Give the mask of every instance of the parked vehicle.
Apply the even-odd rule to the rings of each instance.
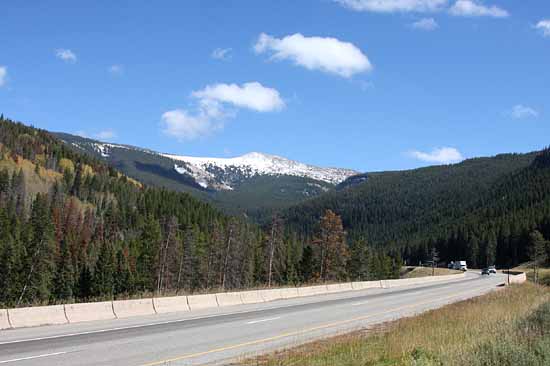
[[[495,266],[489,266],[488,269],[489,273],[492,274],[497,274],[497,271]]]
[[[466,261],[456,261],[455,260],[453,269],[458,270],[464,271],[464,272],[468,270]]]

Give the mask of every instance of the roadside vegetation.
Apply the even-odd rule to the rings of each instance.
[[[401,275],[401,278],[414,278],[432,276],[432,275],[439,276],[458,274],[462,273],[461,271],[444,268],[417,267],[403,267]]]
[[[538,277],[538,283],[546,286],[550,286],[550,267],[537,267]],[[518,271],[525,272],[528,280],[534,282],[535,278],[533,266],[531,263],[527,263],[513,269],[513,271]]]
[[[533,366],[550,364],[550,290],[546,287],[527,283],[520,286],[515,286],[483,296],[454,304],[413,317],[391,322],[375,328],[301,346],[294,349],[245,361],[242,365],[283,366],[297,365],[304,366],[362,366],[377,365],[392,366],[495,365]]]

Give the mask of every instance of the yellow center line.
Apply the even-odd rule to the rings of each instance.
[[[485,285],[459,295],[454,295],[442,298],[435,301],[431,301],[419,302],[408,305],[398,307],[384,311],[345,320],[333,322],[313,327],[307,328],[297,331],[282,333],[275,336],[237,344],[218,348],[196,353],[184,355],[172,358],[140,365],[141,366],[153,366],[162,365],[171,362],[179,361],[198,357],[210,354],[256,345],[306,333],[317,331],[363,320],[378,316],[385,315],[394,312],[434,303],[448,300],[464,296],[471,293],[477,292],[481,289],[485,288]]]

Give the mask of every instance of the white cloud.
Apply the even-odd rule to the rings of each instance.
[[[66,62],[73,63],[77,62],[77,57],[75,53],[68,49],[57,49],[55,53],[56,57]]]
[[[95,134],[93,135],[97,138],[101,140],[108,140],[116,137],[116,133],[114,130],[110,129],[106,129]]]
[[[338,3],[350,9],[357,11],[366,11],[383,13],[402,12],[434,12],[440,10],[447,5],[447,0],[334,0]]]
[[[482,3],[475,0],[458,0],[449,10],[450,14],[457,16],[478,17],[482,16],[486,16],[498,18],[505,18],[509,16],[509,13],[505,10],[494,5],[490,6],[483,5]]]
[[[304,67],[310,70],[319,70],[348,78],[358,73],[371,71],[373,67],[367,57],[361,50],[351,43],[341,41],[335,38],[311,37],[306,37],[299,33],[287,36],[283,38],[276,38],[264,33],[261,33],[254,47],[255,53],[260,54],[266,52],[271,52],[274,60],[291,60],[296,64]]]
[[[228,103],[238,107],[250,109],[260,112],[267,112],[282,109],[285,105],[279,93],[276,89],[265,87],[257,82],[249,82],[240,86],[236,84],[220,84],[208,85],[203,89],[192,93],[192,96],[201,100],[215,101],[224,103]]]
[[[536,29],[540,30],[545,37],[550,37],[550,19],[545,19],[538,22],[535,27]]]
[[[223,120],[219,120],[209,115],[208,111],[201,107],[198,113],[194,115],[183,109],[178,109],[165,112],[161,117],[163,128],[163,132],[168,135],[176,138],[180,141],[187,140],[193,140],[208,135],[213,132],[222,128],[224,124]]]
[[[444,164],[449,164],[459,162],[465,159],[460,152],[456,148],[448,147],[442,147],[440,148],[434,148],[431,152],[411,151],[409,155],[419,160],[426,162]]]
[[[513,107],[511,112],[511,116],[516,119],[518,119],[537,118],[539,115],[538,111],[528,106],[523,106],[525,105],[518,104]]]
[[[220,60],[229,60],[231,57],[232,48],[217,48],[216,49],[212,51],[211,56],[212,58]]]
[[[124,66],[119,64],[113,64],[115,65],[111,65],[108,69],[109,72],[114,75],[119,75],[123,74],[124,70]]]
[[[0,66],[0,87],[4,85],[6,83],[7,75],[7,67],[3,66]]]
[[[279,110],[285,107],[284,102],[276,89],[265,87],[257,82],[249,82],[241,85],[220,83],[207,86],[201,90],[193,92],[191,96],[197,100],[197,109],[194,113],[183,109],[177,109],[165,112],[161,117],[162,130],[165,134],[176,138],[181,141],[196,139],[210,134],[223,128],[226,120],[236,115],[236,110],[228,110],[227,105],[237,108],[244,108],[260,112],[269,112]]]
[[[434,18],[424,18],[412,23],[412,28],[415,29],[427,31],[431,31],[436,30],[439,26],[437,22],[436,22]]]

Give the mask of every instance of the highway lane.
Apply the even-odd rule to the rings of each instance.
[[[223,363],[228,360],[274,349],[298,344],[310,340],[410,315],[493,290],[506,279],[503,275],[483,277],[470,272],[465,279],[425,286],[410,286],[391,289],[376,289],[279,301],[269,303],[231,307],[199,312],[172,314],[160,316],[132,318],[122,320],[85,323],[13,330],[0,332],[0,365],[149,365],[198,365],[206,363]]]

